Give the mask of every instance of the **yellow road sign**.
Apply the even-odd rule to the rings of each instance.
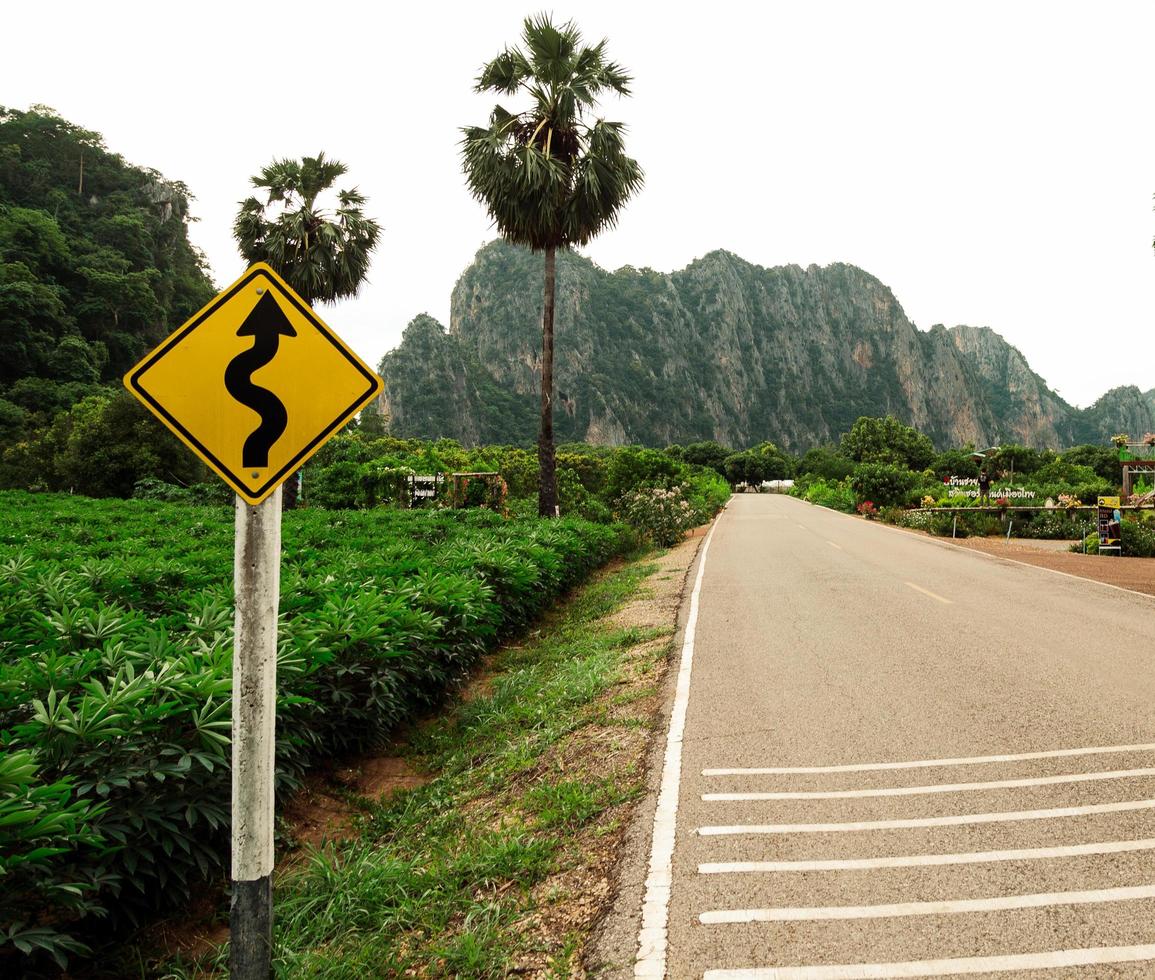
[[[141,361],[123,378],[127,388],[251,505],[262,502],[382,389],[382,382],[269,266],[258,262]]]

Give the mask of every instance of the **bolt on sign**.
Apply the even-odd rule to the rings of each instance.
[[[381,380],[269,266],[258,262],[128,372],[124,380],[126,387],[249,504],[260,504],[383,388]]]

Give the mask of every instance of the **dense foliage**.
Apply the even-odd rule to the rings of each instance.
[[[205,303],[214,293],[201,256],[188,242],[190,194],[184,184],[166,179],[155,171],[134,166],[106,149],[99,135],[67,122],[43,106],[24,111],[0,107],[0,329],[0,448],[51,424],[54,414],[119,378],[139,357]]]
[[[115,932],[147,909],[185,899],[194,883],[221,871],[227,856],[232,595],[232,524],[229,509],[7,493],[0,500],[6,518],[0,534],[0,746],[0,974],[17,949],[63,955],[94,939],[94,921]],[[435,704],[485,649],[523,625],[624,546],[623,528],[579,521],[506,520],[487,510],[341,513],[312,510],[286,516],[279,649],[278,785],[290,790],[317,760],[375,745],[397,723]]]
[[[1070,540],[1083,537],[1092,521],[1086,508],[1095,504],[1099,495],[1118,493],[1121,470],[1117,451],[1105,446],[1082,445],[1060,453],[1010,443],[978,453],[970,446],[936,452],[924,435],[892,418],[880,419],[860,418],[842,438],[839,447],[812,448],[794,465],[797,475],[791,493],[811,502],[849,513],[856,512],[938,534],[962,536],[1012,533],[1016,536]],[[990,500],[979,500],[977,483],[981,469],[991,478]],[[1038,508],[1035,512],[1013,510],[1022,505]]]

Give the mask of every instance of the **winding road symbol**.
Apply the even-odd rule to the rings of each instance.
[[[334,333],[278,273],[265,263],[256,263],[136,364],[123,378],[127,389],[250,506],[261,504],[384,388],[380,378]]]
[[[273,360],[277,353],[281,336],[296,337],[296,332],[271,291],[266,290],[236,332],[238,337],[253,336],[253,346],[234,357],[225,368],[224,381],[227,392],[237,401],[260,415],[260,425],[245,439],[241,462],[244,467],[267,468],[270,449],[286,430],[288,418],[286,407],[275,394],[252,381],[252,375]]]

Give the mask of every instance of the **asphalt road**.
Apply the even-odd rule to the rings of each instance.
[[[667,976],[718,980],[846,980],[861,977],[996,975],[1026,978],[1155,976],[1155,600],[967,552],[780,496],[737,496],[716,525],[701,581],[683,738],[668,913]]]

